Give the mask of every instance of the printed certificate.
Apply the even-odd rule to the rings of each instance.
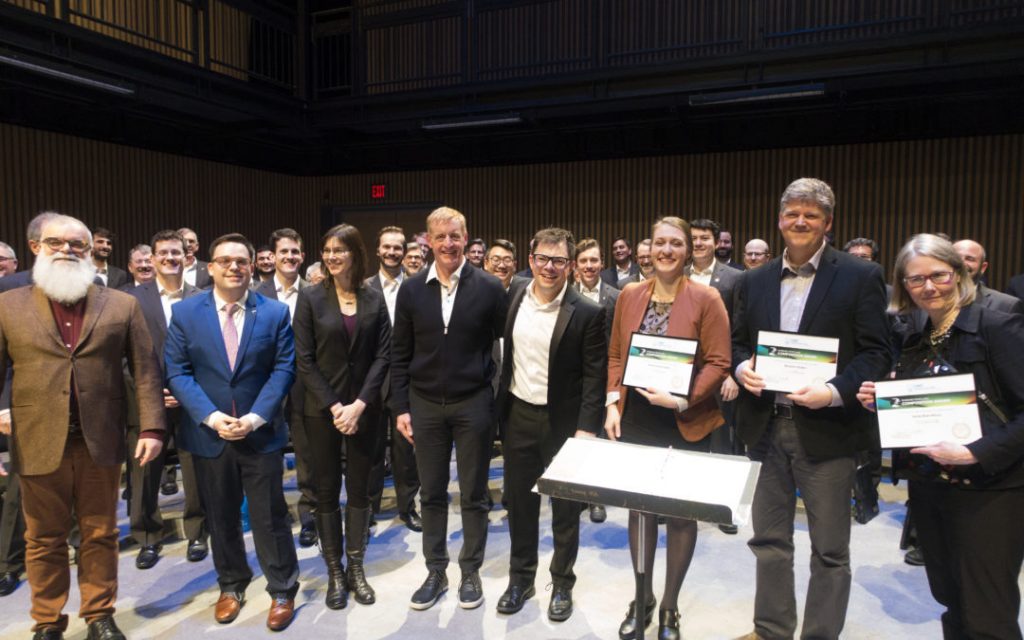
[[[932,445],[944,441],[966,444],[979,439],[982,435],[973,373],[876,382],[876,405],[882,449]]]
[[[839,342],[837,338],[811,336],[785,332],[759,331],[754,370],[765,379],[766,390],[779,392],[790,393],[811,384],[822,384],[836,376]]]
[[[677,396],[686,397],[690,394],[694,363],[699,343],[696,340],[633,333],[628,351],[623,378],[623,385],[645,389],[650,388],[666,391]]]

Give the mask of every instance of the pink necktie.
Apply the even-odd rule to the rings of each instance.
[[[233,317],[240,306],[234,303],[229,303],[225,308],[227,319],[222,328],[223,337],[230,368],[234,371],[238,348],[238,332]]]

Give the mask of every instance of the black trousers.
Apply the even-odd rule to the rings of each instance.
[[[284,415],[288,416],[290,436],[294,451],[297,486],[300,495],[297,505],[300,522],[303,526],[312,525],[313,519],[312,512],[315,505],[315,479],[313,473],[312,455],[304,422],[304,387],[300,380],[296,378],[285,404]]]
[[[963,490],[945,483],[911,480],[909,490],[910,506],[914,515],[919,545],[924,555],[926,572],[933,597],[948,610],[942,615],[943,636],[946,640],[1017,639],[1022,638],[1018,620],[1020,601],[1018,578],[1024,559],[1024,536],[1021,531],[1021,523],[1024,519],[1024,488],[986,491]]]
[[[168,451],[167,445],[157,458],[144,467],[140,467],[134,453],[140,434],[139,427],[129,427],[127,438],[130,495],[128,507],[131,535],[141,545],[156,545],[162,541],[164,524],[158,504],[163,471]],[[182,477],[185,499],[183,516],[184,530],[188,540],[206,540],[207,534],[204,510],[196,476],[192,455],[186,451],[179,449],[178,456],[182,471]]]
[[[345,455],[344,477],[347,488],[348,504],[355,508],[366,508],[369,504],[369,479],[377,436],[374,429],[376,418],[363,413],[357,434],[350,436],[342,435],[334,426],[330,418],[319,416],[305,416],[306,431],[310,448],[314,484],[315,508],[325,514],[338,508],[342,481],[343,466],[342,462],[343,446]]]
[[[282,452],[257,453],[245,442],[228,442],[218,458],[193,457],[207,516],[214,563],[221,591],[244,592],[253,575],[247,561],[240,516],[243,495],[248,498],[249,518],[259,564],[268,582],[267,590],[272,596],[293,597],[297,591],[299,570],[294,542],[288,520],[282,484]]]
[[[415,445],[416,461],[420,477],[423,532],[423,548],[427,569],[444,570],[450,561],[447,546],[448,502],[447,496],[452,448],[455,447],[463,530],[463,543],[458,564],[464,574],[478,571],[484,559],[488,525],[488,474],[491,448],[494,438],[493,393],[489,385],[472,396],[457,402],[440,404],[410,391],[410,409]]]
[[[370,499],[378,508],[384,484],[384,461],[386,450],[390,449],[392,475],[396,494],[397,511],[401,514],[406,514],[415,509],[415,498],[420,488],[418,473],[413,446],[396,430],[396,421],[389,411],[381,411],[379,439],[370,480]]]
[[[505,494],[508,505],[509,528],[511,539],[510,582],[526,586],[533,584],[538,567],[539,517],[541,497],[531,490],[566,439],[553,436],[547,407],[532,405],[514,397],[509,413],[503,446]],[[578,553],[580,522],[580,502],[554,498],[551,501],[554,550],[550,570],[554,586],[572,589],[576,579],[573,568]]]
[[[0,573],[13,572],[17,574],[23,573],[25,569],[25,525],[21,505],[21,493],[19,475],[11,471],[8,476],[0,479],[6,485],[3,493],[2,510],[0,517]]]

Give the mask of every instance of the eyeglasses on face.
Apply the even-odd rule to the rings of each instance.
[[[937,271],[926,275],[915,275],[902,278],[904,283],[909,289],[915,289],[924,286],[925,282],[930,280],[934,285],[946,285],[952,282],[955,275],[953,271]]]
[[[546,266],[550,263],[554,265],[557,269],[564,269],[569,264],[570,260],[569,258],[560,256],[551,256],[535,253],[532,256],[534,262],[538,267],[542,268]]]
[[[53,251],[61,251],[66,244],[73,252],[80,253],[86,251],[90,247],[89,243],[83,240],[75,239],[68,240],[54,237],[45,238],[40,241]]]
[[[245,270],[251,267],[252,261],[248,258],[237,258],[226,256],[221,256],[212,259],[212,262],[222,269],[229,269],[233,265],[237,265],[239,269]]]
[[[323,248],[321,254],[326,257],[331,257],[336,255],[341,256],[349,255],[351,252],[351,250],[347,248]]]
[[[496,266],[502,265],[511,266],[515,261],[514,257],[510,256],[495,256],[488,257],[488,262],[493,265]]]
[[[744,256],[751,258],[759,258],[765,256],[767,252],[759,251],[747,251]]]

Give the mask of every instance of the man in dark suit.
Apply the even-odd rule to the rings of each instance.
[[[614,238],[611,248],[611,254],[614,262],[608,268],[601,272],[601,279],[609,284],[613,286],[617,286],[620,280],[635,276],[639,273],[639,265],[632,260],[632,249],[628,240],[623,237]]]
[[[844,625],[851,584],[849,551],[851,490],[857,452],[868,449],[877,428],[872,416],[861,407],[855,396],[863,380],[879,380],[890,371],[891,359],[884,284],[880,267],[836,250],[825,243],[825,234],[833,224],[834,196],[830,187],[818,179],[802,178],[789,185],[781,197],[778,225],[786,245],[782,256],[745,275],[733,315],[733,362],[741,387],[736,406],[736,427],[752,458],[762,463],[752,511],[753,537],[748,543],[757,560],[754,630],[748,638],[793,638],[797,622],[793,569],[793,521],[798,490],[807,513],[812,552],[802,637],[837,639]],[[755,351],[760,330],[797,332],[801,334],[839,338],[837,376],[824,383],[811,383],[789,394],[767,391],[763,377],[756,370]]]
[[[718,261],[725,265],[738,270],[744,270],[744,265],[736,262],[732,259],[734,250],[732,233],[729,230],[721,229],[716,244],[715,254]]]
[[[1024,301],[1024,273],[1012,277],[1006,291],[1006,293]]]
[[[603,423],[605,382],[607,371],[607,343],[603,308],[584,297],[567,283],[572,270],[575,247],[571,232],[551,227],[537,232],[529,261],[534,274],[533,282],[513,296],[504,332],[504,353],[498,401],[498,413],[504,441],[505,487],[512,545],[509,586],[496,605],[499,613],[512,614],[522,609],[525,600],[533,596],[538,560],[538,528],[540,497],[531,489],[566,440],[575,435],[595,436]],[[572,613],[573,568],[579,544],[579,504],[573,501],[552,499],[554,554],[551,564],[553,591],[547,614],[552,621],[565,621]]]
[[[976,303],[985,307],[1009,313],[1024,314],[1024,303],[1020,298],[994,290],[984,284],[983,277],[988,267],[987,257],[984,247],[974,240],[963,239],[954,243],[954,247],[963,260],[968,272],[976,285]]]
[[[152,242],[156,279],[126,290],[138,301],[157,352],[162,354],[173,307],[182,300],[198,294],[199,290],[183,282],[184,241],[176,231],[166,230],[155,233]],[[158,503],[164,461],[169,448],[165,449],[153,464],[142,466],[130,460],[130,495],[129,514],[132,537],[140,544],[140,550],[136,559],[136,567],[143,570],[153,567],[159,559],[164,524]],[[183,517],[184,530],[188,541],[186,557],[191,563],[203,560],[208,554],[205,514],[200,497],[192,456],[189,452],[179,447],[177,452],[182,471],[185,498]],[[174,436],[178,426],[186,417],[178,402],[165,387],[163,393],[169,436]],[[128,445],[131,450],[138,439],[140,426],[138,410],[128,394]],[[126,386],[134,389],[134,377],[126,371]]]
[[[284,410],[294,451],[297,484],[300,494],[297,507],[300,521],[299,544],[305,548],[317,543],[317,532],[313,516],[316,500],[308,440],[303,420],[303,403],[305,392],[300,380],[296,378]],[[282,228],[271,233],[269,243],[274,269],[271,277],[254,286],[254,290],[268,298],[288,304],[290,318],[294,318],[298,292],[310,285],[300,275],[304,257],[303,242],[299,233],[290,228]]]
[[[93,262],[97,270],[97,275],[108,288],[119,290],[132,281],[126,271],[108,263],[112,252],[115,235],[109,230],[98,226],[93,233],[94,242],[93,253]]]
[[[178,446],[192,453],[208,522],[221,594],[216,605],[215,620],[230,624],[238,615],[253,574],[247,562],[240,515],[243,496],[248,498],[249,514],[257,555],[273,600],[266,626],[276,631],[286,628],[294,616],[294,598],[298,588],[298,565],[282,487],[282,451],[287,441],[287,428],[280,411],[295,377],[294,343],[287,305],[248,290],[255,250],[243,236],[228,233],[211,244],[210,274],[214,283],[213,290],[176,303],[165,345],[166,367],[169,389],[189,415],[178,428]]]
[[[138,244],[129,251],[129,259],[127,264],[129,277],[129,282],[120,289],[128,292],[132,288],[153,280],[155,275],[152,259],[153,259],[151,246],[146,244]]]
[[[199,289],[209,289],[212,284],[207,262],[198,259],[199,247],[199,241],[196,232],[187,227],[183,227],[177,231],[186,241],[186,256],[184,278],[187,283]]]
[[[690,280],[713,288],[719,292],[730,318],[743,276],[743,272],[728,266],[716,259],[716,249],[720,236],[720,229],[717,223],[709,219],[697,219],[690,222],[691,236],[693,251],[691,263],[685,268],[685,273]],[[738,385],[732,376],[727,376],[716,396],[725,421],[724,427],[716,429],[711,433],[711,450],[715,453],[743,455],[743,444],[735,433],[734,420],[734,401],[738,393]],[[731,535],[738,532],[738,527],[730,524],[719,524],[719,530]]]
[[[654,268],[651,256],[651,238],[646,238],[637,243],[635,253],[636,262],[639,268],[637,272],[624,278],[622,278],[616,283],[615,287],[620,290],[630,283],[642,281],[650,277],[653,273]]]
[[[384,432],[381,436],[385,444],[390,441],[392,475],[396,494],[397,507],[400,520],[412,531],[422,531],[422,521],[416,508],[415,499],[420,487],[414,451],[410,443],[396,431],[394,417],[387,408],[390,397],[390,376],[384,380],[381,392],[384,409],[380,414]],[[406,247],[404,231],[398,226],[385,226],[378,233],[377,255],[380,265],[378,272],[366,280],[367,285],[383,294],[392,326],[394,322],[397,294],[406,278],[402,268]],[[383,491],[384,465],[381,458],[375,466],[371,478],[370,496],[379,507],[380,495]],[[382,459],[386,448],[382,446],[379,454]]]
[[[429,269],[407,280],[398,291],[392,346],[391,410],[396,417],[396,429],[414,445],[420,477],[424,553],[429,576],[412,597],[411,608],[422,610],[433,606],[447,589],[447,550],[448,488],[451,451],[454,443],[462,501],[463,543],[459,561],[462,574],[458,597],[462,608],[476,608],[484,599],[478,571],[483,562],[488,522],[488,469],[494,434],[493,393],[491,382],[494,367],[491,352],[494,341],[503,332],[508,302],[500,280],[468,264],[462,253],[467,241],[465,217],[454,209],[442,207],[433,211],[426,220],[434,260]]]
[[[36,638],[61,639],[69,621],[62,613],[70,588],[67,543],[73,517],[78,521],[82,538],[78,564],[82,616],[89,625],[89,638],[124,639],[113,620],[117,588],[117,541],[116,500],[121,465],[125,459],[123,357],[127,359],[137,381],[136,398],[144,427],[133,455],[144,465],[161,453],[165,420],[162,406],[159,362],[137,301],[126,294],[93,283],[95,272],[90,253],[92,236],[83,223],[68,216],[52,215],[42,224],[32,286],[11,290],[0,296],[0,380],[5,380],[8,364],[12,367],[10,428],[12,468],[20,477],[27,546],[26,557]]]

